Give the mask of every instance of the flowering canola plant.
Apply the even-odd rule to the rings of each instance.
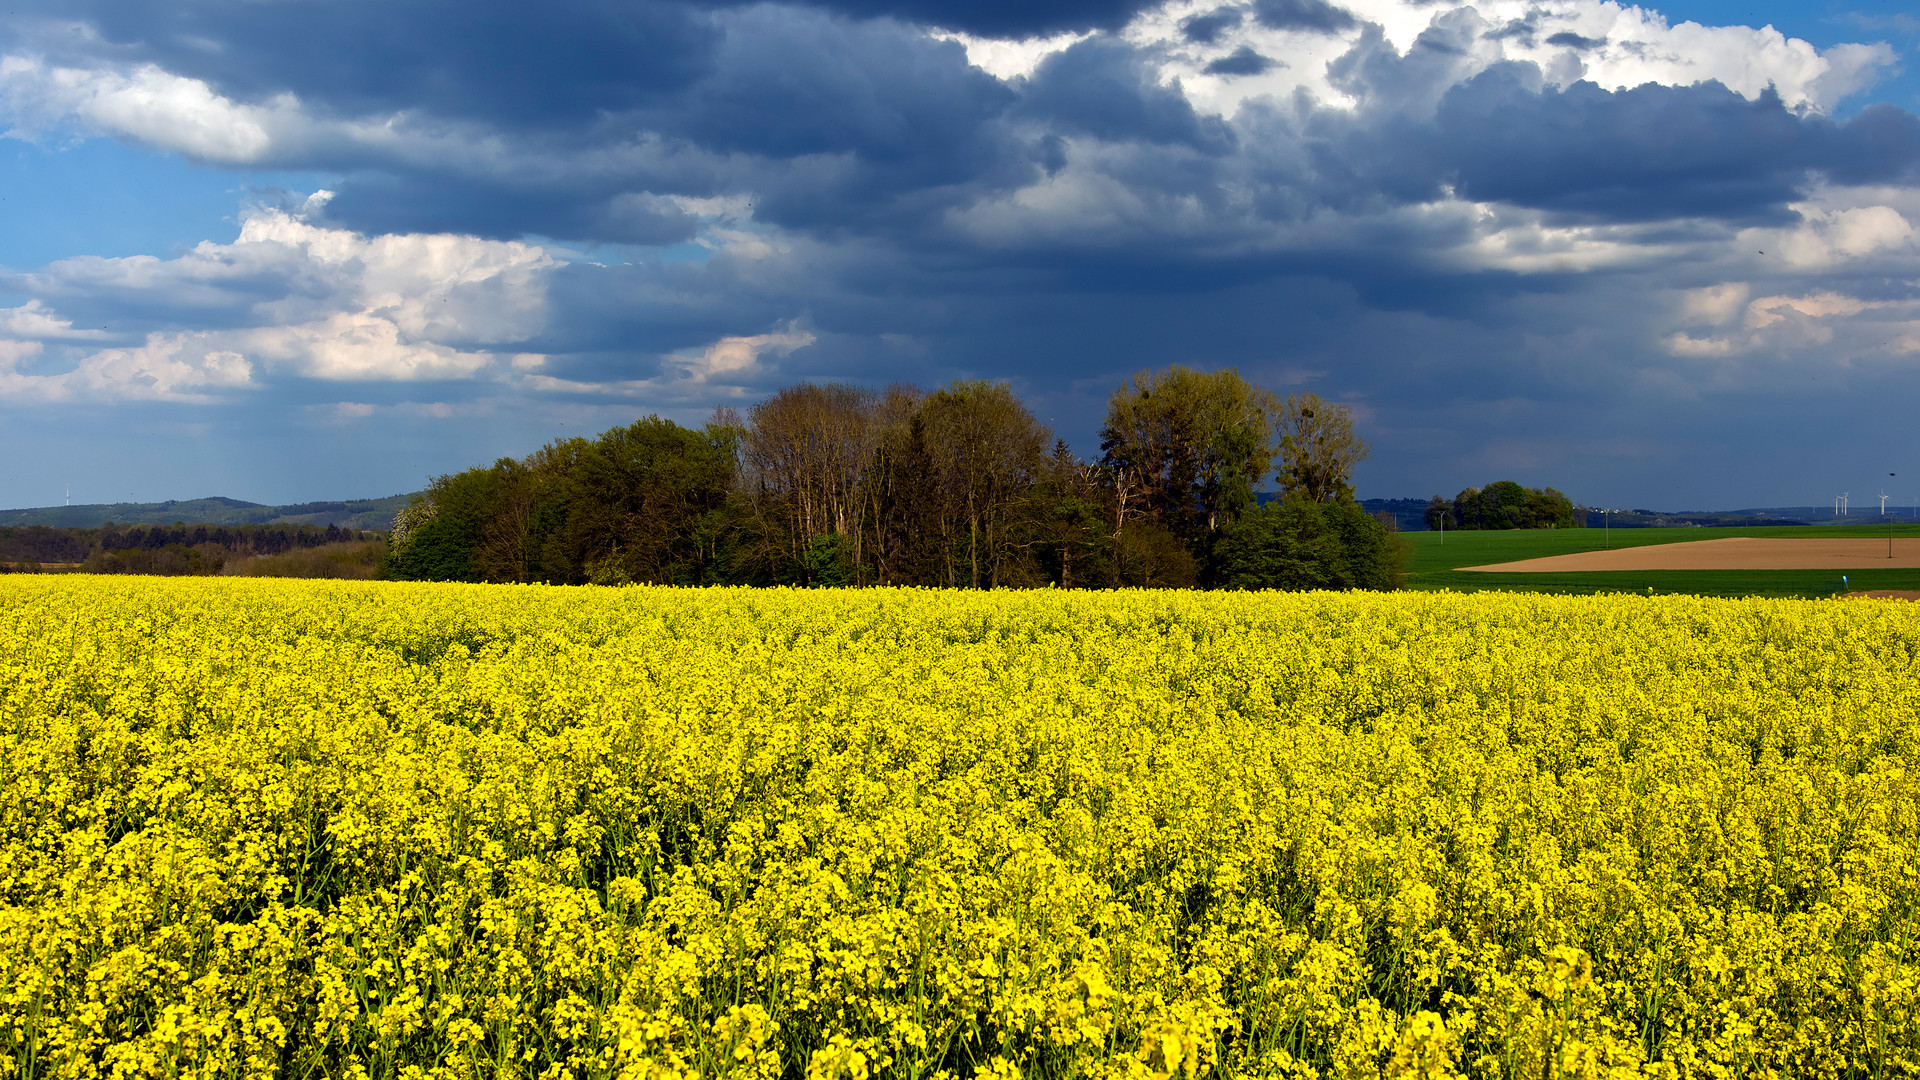
[[[603,589],[19,575],[0,580],[0,1077],[765,1078],[1129,1077],[1884,1077],[1920,1075],[1920,720],[1920,609],[1909,605],[1659,597]]]

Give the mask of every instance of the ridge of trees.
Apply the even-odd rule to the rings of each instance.
[[[791,584],[804,586],[1386,588],[1398,585],[1401,551],[1386,528],[1352,502],[1351,469],[1368,453],[1347,409],[1310,394],[1281,398],[1230,371],[1201,372],[1178,365],[1133,376],[1111,396],[1098,461],[1081,461],[1002,382],[958,381],[938,390],[806,383],[785,387],[742,414],[722,407],[697,431],[653,415],[588,438],[558,439],[527,456],[437,477],[396,519],[384,570],[400,579],[611,584]],[[1272,473],[1285,494],[1262,507],[1254,491]]]

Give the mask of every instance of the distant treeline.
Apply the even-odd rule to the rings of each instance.
[[[95,573],[190,574],[217,574],[234,559],[277,555],[334,544],[378,539],[379,534],[360,530],[304,525],[225,525],[115,526],[110,524],[102,528],[0,527],[0,570],[29,571],[47,568],[73,568]]]
[[[1555,488],[1530,489],[1512,481],[1499,481],[1482,488],[1466,488],[1450,501],[1439,495],[1434,495],[1428,505],[1426,522],[1429,529],[1466,530],[1547,529],[1579,527],[1585,523],[1577,520],[1574,503]]]
[[[411,495],[397,495],[379,499],[318,502],[269,506],[221,497],[146,503],[91,504],[0,510],[0,527],[43,525],[58,528],[103,528],[115,522],[147,525],[180,522],[232,526],[256,524],[338,526],[344,529],[385,530],[391,527],[394,514],[409,502]]]
[[[949,586],[1388,588],[1397,584],[1402,551],[1387,528],[1353,502],[1350,470],[1367,455],[1345,408],[1306,394],[1282,399],[1229,371],[1200,372],[1177,366],[1136,376],[1114,391],[1097,461],[1080,461],[1004,384],[959,381],[932,393],[904,385],[878,391],[842,384],[788,386],[742,415],[722,408],[698,431],[655,416],[588,438],[559,439],[528,456],[437,478],[396,520],[385,570],[395,578],[500,582]],[[1271,476],[1284,495],[1262,507],[1253,493]]]

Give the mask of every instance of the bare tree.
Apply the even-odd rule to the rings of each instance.
[[[821,538],[837,534],[853,546],[853,563],[859,564],[860,519],[863,509],[859,491],[862,472],[871,457],[874,443],[876,395],[870,390],[850,385],[804,383],[783,389],[752,408],[741,456],[750,494],[766,518],[781,526],[789,554],[796,564],[804,566],[809,545]]]
[[[1298,493],[1309,501],[1319,503],[1352,500],[1351,476],[1353,468],[1370,455],[1370,446],[1354,434],[1351,410],[1347,406],[1326,402],[1316,394],[1290,395],[1282,404],[1280,412],[1280,468],[1276,479],[1288,494]]]

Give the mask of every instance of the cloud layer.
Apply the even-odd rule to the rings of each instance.
[[[1134,368],[1172,362],[1219,365],[1348,399],[1373,417],[1379,494],[1490,480],[1473,471],[1508,467],[1537,482],[1670,483],[1646,463],[1662,454],[1738,458],[1716,428],[1764,427],[1814,389],[1841,395],[1901,385],[1920,349],[1920,118],[1858,97],[1900,61],[1894,45],[1871,40],[1821,50],[1768,28],[1700,26],[1597,0],[1488,0],[1457,6],[1389,0],[1057,5],[571,3],[531,20],[507,5],[143,4],[24,4],[0,24],[0,117],[19,140],[113,137],[215,168],[299,169],[331,174],[330,191],[252,205],[238,232],[171,257],[64,260],[5,278],[18,304],[0,312],[0,387],[11,405],[158,400],[193,407],[324,410],[337,422],[382,422],[373,387],[401,385],[478,417],[517,402],[593,416],[660,409],[684,416],[799,378],[1009,377],[1086,452],[1107,391]],[[1566,412],[1611,419],[1607,438],[1570,438]],[[1718,419],[1676,434],[1677,403],[1710,403]]]

